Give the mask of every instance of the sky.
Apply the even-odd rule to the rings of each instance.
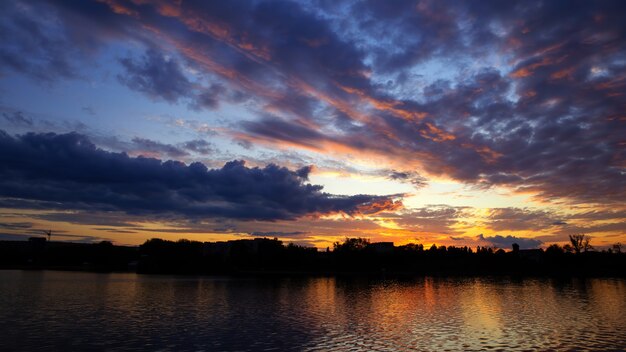
[[[291,1],[32,0],[0,2],[0,239],[24,240],[52,229],[54,241],[107,242],[135,246],[150,238],[214,241],[273,236],[288,243],[325,248],[347,237],[364,237],[374,241],[444,245],[536,248],[567,243],[569,235],[585,233],[599,250],[626,240],[626,1],[371,1],[325,0]]]

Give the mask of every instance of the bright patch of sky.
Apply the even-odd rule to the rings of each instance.
[[[431,179],[426,186],[414,192],[413,196],[406,198],[403,202],[406,208],[417,208],[424,207],[431,204],[446,204],[452,206],[462,206],[480,208],[485,208],[514,207],[518,206],[522,207],[532,203],[528,195],[515,194],[507,190],[501,188],[479,189],[453,181]]]
[[[409,193],[413,191],[413,187],[410,185],[390,180],[380,177],[367,176],[355,174],[343,174],[331,172],[325,172],[321,173],[316,173],[310,176],[310,179],[313,184],[319,184],[324,186],[324,191],[332,194],[349,195],[354,195],[366,193],[370,194],[379,195]]]

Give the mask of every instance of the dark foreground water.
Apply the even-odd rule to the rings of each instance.
[[[546,279],[446,278],[425,278],[406,281],[320,278],[298,279],[256,279],[159,276],[59,272],[0,271],[0,350],[82,350],[207,350],[325,350],[329,351],[414,350],[426,351],[465,350],[626,350],[626,281],[622,279],[556,280]]]

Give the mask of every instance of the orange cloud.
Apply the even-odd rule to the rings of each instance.
[[[420,131],[420,135],[425,138],[438,142],[450,141],[456,139],[455,136],[437,127],[433,124],[429,122],[425,123],[426,129]]]
[[[356,88],[344,86],[339,84],[336,85],[347,93],[356,95],[379,111],[386,111],[398,117],[411,121],[420,120],[428,116],[427,112],[415,111],[410,111],[396,107],[403,104],[402,102],[395,100],[383,100],[375,98],[369,95],[364,91]]]
[[[97,0],[108,5],[114,13],[121,15],[125,15],[135,17],[139,17],[139,13],[131,9],[115,0]]]
[[[368,215],[372,215],[387,211],[391,212],[399,210],[403,208],[403,204],[401,200],[396,200],[387,199],[369,204],[360,205],[358,208],[359,213]]]
[[[550,78],[552,79],[556,79],[571,78],[571,75],[575,68],[574,67],[570,67],[556,72],[551,75]]]
[[[543,58],[541,62],[539,62],[522,67],[512,73],[511,72],[511,77],[516,78],[523,78],[532,75],[537,68],[552,64],[553,63],[550,59],[546,58]]]

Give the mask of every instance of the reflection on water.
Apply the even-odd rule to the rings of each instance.
[[[418,350],[422,351],[471,350],[626,350],[626,279],[565,280],[537,279],[516,280],[485,278],[426,278],[402,281],[321,278],[299,279],[253,279],[201,277],[147,276],[130,274],[0,271],[0,350],[277,350]]]

